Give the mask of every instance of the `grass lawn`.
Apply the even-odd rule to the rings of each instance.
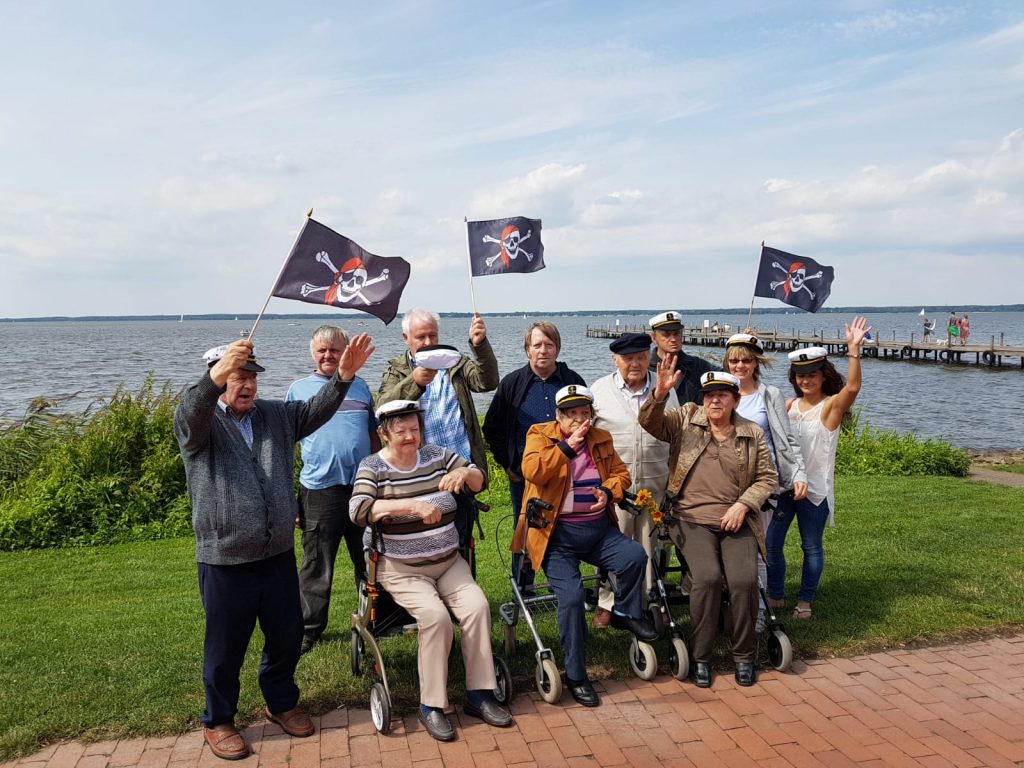
[[[94,739],[177,733],[195,726],[203,707],[201,683],[202,612],[197,591],[192,540],[182,539],[82,549],[0,553],[4,616],[0,636],[0,761],[32,752],[44,743],[64,738]],[[1024,625],[1024,529],[1024,491],[959,478],[840,478],[837,529],[826,531],[826,569],[812,621],[786,623],[798,655],[844,654],[910,642],[929,641]],[[356,600],[343,553],[326,641],[303,659],[297,672],[306,708],[319,713],[341,704],[365,706],[369,678],[352,679],[349,667],[349,616]],[[486,540],[479,543],[479,577],[495,608],[510,596],[506,570],[495,544],[495,525],[509,514],[505,490],[490,490],[495,508],[484,520]],[[416,702],[414,636],[384,641],[390,679],[401,705]],[[592,676],[629,676],[626,660],[627,639],[622,633],[604,631],[591,634],[590,659]],[[255,681],[261,643],[258,632],[243,671],[240,721],[258,716],[263,704]],[[511,661],[520,692],[532,686],[533,661],[525,627],[520,627],[518,656]],[[786,592],[792,605],[799,575],[798,537],[794,529],[787,546],[790,569]],[[453,700],[461,696],[461,657],[456,652],[451,663]],[[548,644],[558,649],[557,630],[552,618],[540,622]],[[505,521],[497,541],[506,549],[511,525]],[[657,647],[664,665],[668,647]],[[496,648],[500,648],[501,628],[496,625]]]

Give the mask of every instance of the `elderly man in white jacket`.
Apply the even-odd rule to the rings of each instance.
[[[630,333],[622,336],[609,344],[616,371],[597,380],[591,388],[594,396],[594,425],[610,431],[615,450],[629,469],[632,484],[629,490],[634,493],[642,489],[650,490],[656,503],[661,504],[665,495],[669,472],[669,444],[654,438],[639,425],[638,416],[641,405],[650,397],[654,387],[654,374],[649,371],[651,338],[648,334]],[[655,540],[651,537],[652,519],[646,511],[637,516],[619,509],[617,513],[621,532],[642,544],[650,559],[654,554]],[[599,606],[593,621],[595,627],[606,627],[611,619],[610,610],[614,602],[614,593],[602,587],[599,596]],[[669,393],[667,408],[679,407],[675,390]],[[647,591],[651,589],[653,573],[649,563],[646,578]]]

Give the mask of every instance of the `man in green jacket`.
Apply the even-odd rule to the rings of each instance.
[[[497,387],[499,380],[497,361],[487,337],[486,326],[479,314],[475,314],[470,324],[469,337],[473,358],[460,354],[455,347],[439,344],[438,317],[425,309],[412,309],[405,314],[402,321],[403,337],[408,351],[390,361],[382,379],[376,400],[377,406],[398,399],[419,401],[424,411],[424,442],[443,446],[471,461],[487,475],[486,451],[472,395],[476,392],[491,392]]]

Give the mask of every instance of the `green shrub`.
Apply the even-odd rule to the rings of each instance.
[[[0,455],[8,456],[12,483],[0,503],[0,549],[99,544],[118,541],[185,535],[190,529],[183,468],[173,430],[173,413],[177,399],[166,386],[156,394],[150,377],[134,395],[119,388],[110,401],[88,418],[53,419],[49,431],[32,422],[33,428],[46,435],[25,436],[25,425],[8,427],[0,441]],[[26,472],[14,470],[20,460],[23,471],[30,452],[25,446],[30,446],[36,463]]]
[[[894,431],[880,431],[867,426],[858,430],[856,418],[849,428],[844,428],[839,440],[836,459],[836,474],[848,476],[878,475],[897,476],[935,475],[961,477],[967,476],[971,460],[966,451],[955,448],[947,442],[935,439],[923,439],[911,434],[900,434]]]

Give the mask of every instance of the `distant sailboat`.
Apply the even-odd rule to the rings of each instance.
[[[919,314],[919,316],[924,317],[926,313],[924,308],[922,308]]]
[[[183,322],[184,316],[182,313],[179,320],[179,322]]]

